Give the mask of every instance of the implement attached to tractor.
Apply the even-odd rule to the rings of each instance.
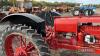
[[[4,55],[7,56],[51,56],[49,48],[50,49],[56,50],[59,49],[76,50],[83,52],[92,53],[100,54],[100,17],[95,16],[91,17],[55,17],[53,26],[47,25],[45,24],[45,20],[37,16],[29,14],[23,13],[21,14],[12,14],[3,18],[1,21],[0,26],[3,26],[2,35],[2,40]]]

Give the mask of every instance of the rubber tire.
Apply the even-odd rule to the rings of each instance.
[[[77,9],[72,11],[73,16],[78,16],[79,16],[80,12],[79,10]],[[75,12],[78,11],[79,13],[76,15]]]
[[[2,34],[2,40],[3,38],[2,45],[3,43],[2,49],[3,47],[3,52],[4,56],[8,56],[5,54],[5,47],[4,49],[5,40],[6,38],[4,37],[14,32],[23,34],[27,36],[30,36],[28,33],[32,34],[32,36],[28,38],[32,40],[32,41],[37,47],[39,51],[40,56],[51,56],[50,53],[48,46],[44,41],[41,35],[37,33],[36,32],[34,29],[29,29],[29,27],[27,26],[15,25],[17,26],[11,26],[6,29]]]

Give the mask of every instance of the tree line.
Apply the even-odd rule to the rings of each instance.
[[[33,0],[32,1],[32,5],[35,6],[52,6],[56,7],[57,6],[64,5],[74,7],[74,6],[79,5],[79,3],[75,3],[65,2],[52,2],[54,3],[50,2],[44,2],[46,1],[37,2]],[[17,6],[17,1],[15,0],[7,1],[9,0],[3,0],[5,1],[0,1],[0,6],[9,6],[7,5],[12,6]],[[99,7],[100,7],[100,4],[94,4],[94,6]]]
[[[42,1],[40,2],[32,1],[32,5],[35,6],[53,6],[66,5],[70,6],[74,6],[78,3],[74,3],[64,2],[53,2],[55,3]],[[9,6],[17,5],[17,1],[15,0],[10,1],[6,0],[2,1],[0,1],[0,5],[4,6],[11,5]]]

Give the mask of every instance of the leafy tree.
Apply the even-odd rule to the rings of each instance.
[[[9,3],[8,0],[3,0],[5,1],[2,0],[1,2],[2,6],[6,6],[10,4]]]
[[[16,0],[9,0],[10,3],[14,6],[16,6]]]

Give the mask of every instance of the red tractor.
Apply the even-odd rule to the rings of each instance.
[[[55,17],[54,24],[54,26],[53,27],[46,25],[44,20],[37,16],[25,13],[22,13],[18,14],[12,14],[5,17],[1,20],[0,27],[1,27],[0,30],[2,33],[1,39],[2,41],[3,52],[4,56],[51,56],[50,51],[50,49],[56,50],[59,49],[74,50],[82,52],[93,53],[100,54],[100,24],[100,17],[94,17],[96,16],[90,17]]]

